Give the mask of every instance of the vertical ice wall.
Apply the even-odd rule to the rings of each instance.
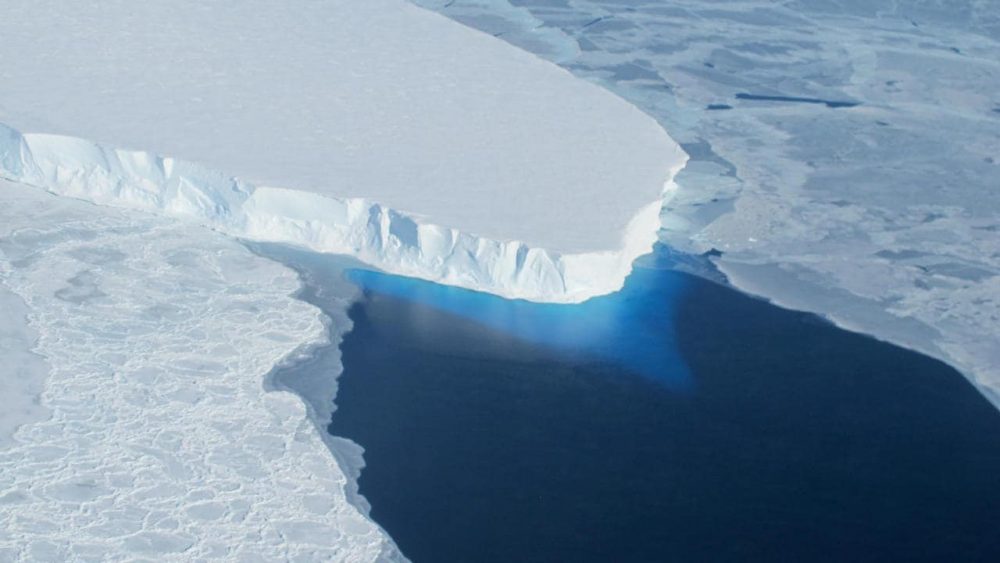
[[[557,302],[575,302],[620,288],[636,257],[649,251],[656,237],[659,210],[674,186],[668,181],[659,197],[639,208],[621,233],[619,249],[563,253],[513,240],[492,240],[431,223],[362,198],[342,198],[290,189],[258,187],[192,163],[143,152],[105,148],[85,140],[53,135],[22,135],[0,123],[0,176],[41,187],[54,193],[106,205],[129,208],[196,221],[224,233],[253,240],[285,242],[324,252],[348,254],[387,271],[499,294],[508,297]],[[667,175],[671,178],[685,162],[682,156]]]

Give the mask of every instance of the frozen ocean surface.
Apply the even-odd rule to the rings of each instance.
[[[423,5],[531,51],[617,93],[657,119],[692,157],[678,178],[679,190],[663,210],[664,241],[676,249],[697,253],[716,251],[716,262],[734,285],[794,308],[817,312],[840,324],[944,359],[974,381],[996,403],[1000,397],[1000,138],[1000,3],[965,0],[762,1],[524,0],[414,0]]]
[[[300,284],[293,271],[253,255],[238,242],[193,224],[56,197],[35,188],[0,181],[0,297],[6,307],[12,294],[28,305],[31,335],[7,318],[3,333],[5,406],[16,412],[37,399],[37,384],[11,389],[16,376],[47,374],[40,400],[48,412],[22,427],[0,447],[0,560],[7,561],[244,560],[399,560],[393,541],[348,499],[354,486],[328,451],[329,437],[317,431],[302,400],[289,393],[266,390],[265,379],[276,364],[303,347],[325,343],[324,318],[318,309],[291,297]],[[31,357],[28,348],[47,365],[13,372],[7,358]]]
[[[29,310],[19,296],[6,289],[3,281],[6,275],[5,267],[10,268],[5,260],[0,259],[0,356],[4,366],[0,382],[0,395],[3,399],[3,407],[0,411],[0,450],[10,446],[13,433],[19,426],[46,418],[48,410],[40,404],[39,399],[49,367],[41,357],[31,351],[37,336],[28,324],[27,317]],[[3,245],[0,241],[0,257],[3,257]]]

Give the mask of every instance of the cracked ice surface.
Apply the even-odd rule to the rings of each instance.
[[[701,253],[716,248],[724,253],[716,262],[733,284],[786,305],[824,314],[839,324],[928,353],[958,367],[1000,406],[1000,3],[969,0],[859,0],[729,1],[679,0],[413,0],[530,50],[618,93],[660,121],[692,158],[677,180],[679,189],[663,211],[664,241],[678,249]]]
[[[274,365],[304,343],[322,341],[325,333],[320,311],[290,296],[298,287],[297,277],[286,268],[253,255],[236,242],[196,226],[138,213],[104,209],[0,180],[0,284],[24,300],[38,338],[35,348],[51,368],[42,397],[51,418],[20,427],[11,446],[0,451],[0,560],[185,560],[222,558],[228,560],[372,560],[398,557],[393,542],[346,498],[351,487],[298,398],[290,393],[266,391],[264,379]]]

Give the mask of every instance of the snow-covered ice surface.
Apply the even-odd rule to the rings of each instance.
[[[46,417],[48,413],[38,400],[49,369],[43,358],[31,352],[37,336],[27,323],[28,310],[21,298],[4,287],[3,283],[5,262],[0,261],[0,358],[4,367],[0,383],[0,395],[3,399],[3,406],[0,410],[0,449],[10,446],[13,433],[20,426]]]
[[[604,85],[658,119],[692,158],[678,178],[678,192],[663,211],[663,240],[677,249],[697,253],[718,250],[717,264],[733,284],[787,306],[821,313],[841,325],[922,351],[958,367],[1000,406],[1000,3],[974,0],[750,0],[730,1],[674,0],[414,0],[420,4],[549,58],[580,76]]]
[[[389,271],[528,299],[574,301],[619,288],[635,257],[649,251],[656,239],[657,212],[686,156],[654,120],[618,97],[518,48],[401,0],[297,2],[292,5],[256,0],[234,7],[191,0],[81,3],[44,0],[5,5],[0,23],[0,122],[12,129],[0,134],[0,175],[104,203],[195,217],[213,227],[248,238],[295,243],[323,251],[348,252]],[[155,192],[180,192],[174,200],[157,199]]]
[[[332,457],[301,399],[290,393],[267,390],[266,378],[277,363],[305,346],[326,342],[322,312],[291,296],[300,285],[293,271],[256,256],[234,240],[189,223],[52,196],[36,188],[0,181],[0,298],[6,307],[13,295],[25,303],[31,335],[3,340],[5,354],[35,352],[46,364],[42,402],[48,413],[21,427],[0,452],[0,561],[226,560],[367,561],[401,559],[392,541],[349,500],[353,485]],[[4,382],[13,375],[5,362]],[[5,391],[4,401],[19,402]]]

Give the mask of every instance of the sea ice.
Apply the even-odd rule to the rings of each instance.
[[[36,336],[27,323],[28,310],[21,298],[4,287],[3,281],[7,273],[3,267],[9,258],[4,253],[4,239],[0,239],[0,321],[0,354],[3,364],[3,375],[0,379],[0,395],[3,399],[3,407],[0,411],[0,450],[10,446],[13,433],[20,426],[47,417],[47,409],[39,403],[39,397],[49,368],[43,358],[31,352]],[[5,234],[0,226],[0,238]]]
[[[0,298],[6,306],[12,293],[29,305],[31,329],[38,334],[34,348],[48,371],[41,400],[49,415],[21,426],[0,451],[0,561],[120,561],[150,558],[158,561],[225,560],[367,561],[403,559],[390,538],[347,498],[355,486],[327,450],[332,443],[307,416],[307,407],[294,394],[266,389],[265,379],[277,363],[302,347],[326,341],[321,311],[291,296],[300,285],[293,271],[256,256],[236,241],[192,224],[52,196],[36,188],[0,181]],[[4,345],[4,354],[23,354],[35,336]],[[21,405],[29,393],[4,394],[5,404]],[[5,368],[4,385],[17,374]]]

